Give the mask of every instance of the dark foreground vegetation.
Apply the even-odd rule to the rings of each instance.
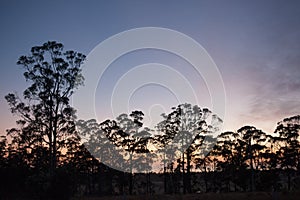
[[[81,66],[85,59],[85,55],[72,51],[63,51],[63,44],[49,41],[41,46],[33,47],[29,56],[20,57],[18,64],[24,67],[26,80],[31,83],[20,98],[17,94],[8,94],[6,98],[13,114],[18,115],[17,127],[7,130],[7,134],[1,137],[0,144],[0,199],[162,199],[287,199],[295,199],[299,193],[300,179],[300,147],[299,143],[300,123],[300,115],[289,117],[279,122],[274,133],[268,134],[252,126],[245,126],[234,132],[224,132],[218,135],[222,120],[208,109],[186,103],[174,107],[170,113],[162,114],[162,121],[152,130],[143,126],[143,112],[134,111],[128,115],[123,113],[115,119],[110,119],[100,123],[95,120],[77,120],[75,110],[69,105],[69,98],[84,81],[81,72]],[[154,165],[161,171],[153,173]]]
[[[92,197],[82,199],[84,200],[121,200],[125,199],[130,200],[136,200],[140,199],[149,200],[162,200],[160,199],[169,200],[199,200],[203,199],[208,200],[224,200],[228,199],[233,200],[274,200],[274,199],[281,200],[297,200],[299,197],[300,192],[280,193],[255,192],[249,193],[250,192],[239,193],[241,192],[236,192],[234,193],[218,193],[220,194],[214,193],[197,194],[175,195],[158,195],[148,196],[144,195],[136,196],[129,196],[123,197],[125,196],[111,197],[112,196],[98,198],[100,197]]]

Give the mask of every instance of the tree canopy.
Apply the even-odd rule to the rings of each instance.
[[[208,109],[186,103],[174,106],[170,113],[162,113],[162,119],[153,130],[143,124],[144,113],[139,110],[121,114],[114,119],[108,119],[98,123],[95,119],[83,120],[77,119],[75,110],[70,104],[70,98],[77,88],[83,84],[84,78],[81,73],[82,64],[85,60],[85,55],[74,51],[64,51],[63,44],[53,41],[49,41],[40,46],[32,47],[29,55],[20,57],[17,64],[22,66],[25,79],[29,85],[20,97],[15,93],[10,93],[5,97],[13,114],[18,116],[17,127],[7,130],[7,136],[0,136],[0,174],[6,182],[0,181],[0,198],[9,199],[19,198],[38,199],[68,199],[72,196],[87,194],[99,195],[147,193],[153,193],[155,185],[159,179],[154,175],[163,174],[164,193],[180,193],[234,191],[280,191],[297,189],[297,184],[299,180],[300,156],[300,116],[296,115],[284,119],[278,123],[274,133],[269,134],[253,126],[246,125],[235,131],[221,132],[222,119]],[[152,171],[154,167],[161,169],[160,173]]]

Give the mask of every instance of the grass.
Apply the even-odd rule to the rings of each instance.
[[[241,193],[235,192],[237,193],[218,193],[220,194],[212,193],[198,194],[176,195],[148,195],[126,196],[118,196],[96,197],[89,197],[77,198],[73,200],[140,200],[138,199],[147,200],[162,200],[160,199],[167,200],[211,200],[286,200],[284,199],[291,200],[298,200],[300,195],[300,192],[280,193],[273,194],[270,192],[255,192],[251,193],[249,192],[245,193]]]

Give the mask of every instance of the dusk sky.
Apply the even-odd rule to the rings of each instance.
[[[25,81],[21,67],[15,64],[20,55],[28,54],[31,47],[53,40],[63,43],[66,50],[71,49],[81,52],[87,55],[101,42],[114,35],[127,30],[144,27],[160,27],[178,31],[192,38],[204,47],[215,63],[219,70],[224,83],[226,95],[226,116],[224,120],[224,130],[230,130],[234,131],[245,125],[253,125],[269,133],[274,131],[277,122],[287,117],[299,114],[300,104],[300,1],[161,1],[32,1],[0,0],[1,49],[0,56],[0,107],[1,111],[0,120],[0,134],[5,134],[5,130],[15,126],[15,121],[4,98],[7,93],[16,91],[20,95],[28,85]],[[200,99],[201,107],[210,107],[209,95],[203,79],[194,74],[190,66],[183,60],[167,52],[156,50],[145,50],[130,53],[121,57],[112,64],[103,80],[99,84],[95,96],[97,113],[100,121],[108,117],[101,101],[113,88],[122,75],[135,66],[150,63],[161,63],[175,69],[188,80]],[[139,88],[132,96],[128,103],[130,109],[144,109],[144,113],[166,111],[161,107],[169,108],[177,105],[173,94],[167,88],[151,85]],[[151,111],[152,105],[162,105]],[[183,86],[178,83],[178,88]]]

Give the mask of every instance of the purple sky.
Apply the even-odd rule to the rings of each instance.
[[[102,41],[115,34],[129,29],[141,27],[162,27],[172,29],[186,34],[202,45],[210,55],[218,67],[223,79],[227,97],[226,104],[225,130],[235,130],[246,124],[253,125],[267,132],[272,132],[277,122],[288,116],[299,114],[300,100],[300,1],[242,1],[46,1],[0,1],[1,48],[0,57],[0,107],[1,111],[0,120],[0,134],[4,134],[6,129],[14,126],[15,119],[10,113],[4,97],[7,93],[15,91],[21,94],[27,85],[22,75],[23,71],[16,64],[18,57],[29,52],[30,48],[35,45],[39,45],[49,40],[55,40],[63,43],[66,49],[73,49],[87,54]],[[182,61],[160,52],[143,51],[130,54],[119,59],[111,69],[106,78],[105,86],[112,87],[116,78],[126,72],[131,66],[151,61],[164,62],[178,69]],[[162,95],[171,96],[166,90],[160,92],[161,88],[144,88],[144,93],[136,93],[133,97],[138,105],[129,106],[141,108],[144,101],[147,110],[151,104],[160,103],[165,105],[165,101],[145,95],[144,99],[142,94],[157,93],[156,97],[166,98]],[[187,70],[185,76],[189,79],[193,79],[192,71]],[[206,91],[200,79],[198,91]],[[101,99],[101,94],[96,93],[96,98]],[[207,106],[205,100],[201,106]],[[123,69],[119,66],[128,66]]]

